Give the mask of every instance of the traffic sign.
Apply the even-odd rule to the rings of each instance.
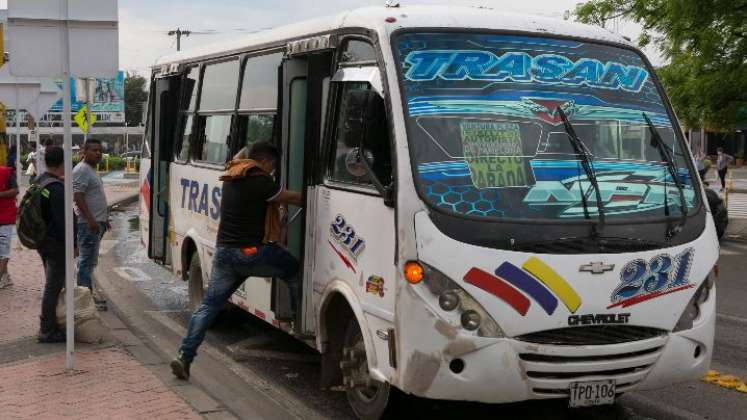
[[[89,118],[87,120],[88,107],[87,105],[81,108],[79,112],[75,114],[74,119],[81,131],[86,134],[88,133],[89,129],[96,121],[95,114],[91,113]]]

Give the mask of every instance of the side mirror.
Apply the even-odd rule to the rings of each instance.
[[[369,138],[379,129],[376,125],[385,120],[384,115],[385,112],[383,99],[375,92],[371,90],[358,89],[349,91],[344,98],[345,106],[344,115],[346,116],[343,127],[344,133],[344,142],[349,147],[357,147],[362,146],[368,150],[367,144],[374,139]]]
[[[380,143],[388,141],[384,100],[375,91],[360,89],[348,91],[344,99],[345,107],[344,113],[345,117],[343,128],[344,143],[349,147],[354,148],[346,160],[349,172],[362,169],[382,196],[386,205],[394,207],[393,190],[391,185],[384,185],[372,169],[374,160],[382,158],[376,154],[382,148]]]
[[[365,167],[362,162],[362,156],[359,148],[355,147],[348,152],[345,158],[345,163],[348,173],[354,177],[358,178],[362,178],[368,174]],[[371,153],[367,151],[365,159],[367,160],[369,164],[373,164],[373,157]]]

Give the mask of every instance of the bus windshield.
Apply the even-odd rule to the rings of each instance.
[[[600,204],[607,219],[679,217],[697,205],[691,166],[684,142],[671,118],[648,67],[636,51],[607,45],[572,40],[500,34],[411,32],[400,34],[394,42],[407,111],[406,121],[417,186],[422,197],[432,206],[452,214],[503,219],[541,219],[572,220],[597,215]],[[598,183],[598,195],[590,180],[558,109],[566,115],[583,148]],[[658,133],[671,157],[668,164],[654,133]]]

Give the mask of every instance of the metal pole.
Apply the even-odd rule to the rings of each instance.
[[[88,131],[89,133],[91,128],[90,123],[90,114],[91,110],[90,105],[89,79],[87,77],[83,84],[85,88],[86,106],[85,120],[86,122],[86,129],[83,133],[83,144],[87,143],[88,135]]]
[[[72,182],[72,153],[71,110],[70,67],[68,9],[68,1],[64,0],[65,15],[65,22],[62,43],[63,87],[63,116],[64,138],[63,146],[64,152],[64,168],[65,172],[64,183],[65,209],[65,280],[66,324],[66,368],[71,371],[74,367],[74,290],[75,284],[73,276],[73,262],[74,258],[73,243],[73,205]]]
[[[15,125],[16,161],[15,163],[16,179],[20,181],[20,162],[21,158],[20,141],[19,112],[19,88],[16,84],[15,91],[15,108],[14,119]]]
[[[128,141],[128,135],[127,124],[126,120],[124,124],[125,132],[125,153],[129,152]]]

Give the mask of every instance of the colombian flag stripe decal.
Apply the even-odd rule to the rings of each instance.
[[[508,282],[534,299],[545,311],[548,315],[552,315],[557,307],[558,303],[558,299],[552,294],[537,280],[519,268],[508,262],[503,262],[495,271],[496,276]]]
[[[536,257],[531,257],[523,264],[522,268],[538,279],[554,293],[565,305],[571,313],[575,313],[581,304],[581,299],[572,287],[559,275],[551,268]]]
[[[477,268],[471,268],[464,277],[465,281],[478,287],[492,294],[507,303],[523,316],[526,314],[530,306],[530,302],[527,298],[514,288],[503,280],[494,276],[489,273]]]

